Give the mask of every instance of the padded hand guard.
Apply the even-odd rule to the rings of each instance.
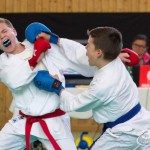
[[[129,55],[128,59],[131,61],[128,63],[124,63],[128,66],[134,66],[138,64],[140,59],[139,58],[138,54],[132,50],[128,49],[129,48],[126,48],[122,49],[121,53],[128,53]]]
[[[44,39],[39,39],[35,41],[34,46],[34,53],[32,57],[29,61],[29,63],[31,67],[35,67],[37,65],[37,61],[41,54],[41,53],[45,52],[49,49],[51,48],[51,47],[48,41]]]
[[[34,43],[38,34],[41,34],[39,33],[43,32],[47,33],[51,35],[50,38],[49,42],[50,41],[52,43],[57,44],[58,42],[59,36],[51,32],[52,31],[43,24],[38,22],[34,22],[34,23],[29,24],[26,29],[25,32],[25,36],[29,42]]]
[[[60,81],[56,79],[51,76],[50,75],[48,71],[42,70],[38,72],[34,79],[34,83],[36,87],[42,90],[48,91],[50,92],[54,92],[58,95],[59,95],[61,90],[65,88],[62,86],[62,82],[60,82]]]

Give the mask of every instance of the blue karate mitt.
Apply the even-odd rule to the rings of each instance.
[[[38,72],[33,81],[34,81],[35,86],[40,89],[43,90],[50,92],[54,92],[58,95],[59,95],[61,90],[65,88],[62,86],[62,82],[60,82],[60,81],[56,79],[51,76],[50,76],[49,72],[45,70],[40,70],[42,71],[38,71]]]
[[[38,22],[34,22],[34,23],[29,24],[25,30],[25,36],[28,41],[32,43],[34,43],[36,39],[36,36],[42,32],[44,32],[50,34],[51,38],[50,36],[50,43],[52,43],[57,44],[58,42],[59,36],[51,32],[51,30],[43,24]]]

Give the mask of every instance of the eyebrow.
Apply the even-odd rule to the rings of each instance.
[[[8,30],[6,29],[1,30],[2,33]]]

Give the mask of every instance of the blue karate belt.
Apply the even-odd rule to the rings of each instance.
[[[94,144],[106,130],[108,128],[112,128],[117,125],[125,122],[129,120],[135,116],[141,109],[141,106],[139,102],[136,106],[135,106],[128,112],[122,116],[118,118],[118,119],[113,122],[110,122],[104,123],[103,129],[101,134],[93,143],[90,148],[94,145]]]
[[[103,133],[105,132],[107,128],[112,128],[117,125],[121,123],[123,123],[129,120],[135,116],[141,109],[141,105],[139,103],[128,112],[119,118],[115,121],[114,122],[110,122],[104,123],[103,130],[102,134]]]

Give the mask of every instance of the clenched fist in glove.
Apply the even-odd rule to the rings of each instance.
[[[47,50],[51,48],[50,44],[47,40],[43,39],[39,39],[35,41],[34,46],[34,52],[32,57],[29,61],[29,63],[31,67],[35,67],[37,64],[37,62],[39,58],[42,53],[47,51]]]
[[[59,36],[51,32],[52,31],[43,24],[38,22],[34,22],[34,23],[29,24],[26,29],[25,32],[25,36],[29,42],[34,43],[36,39],[37,36],[43,32],[48,33],[50,36],[49,42],[56,44],[58,43]]]
[[[34,79],[34,83],[36,87],[42,90],[48,91],[50,92],[54,92],[58,95],[59,95],[61,90],[65,88],[62,86],[62,82],[60,82],[60,81],[56,79],[51,76],[50,75],[48,71],[42,70],[40,71],[38,71],[38,72]]]
[[[134,66],[138,64],[140,59],[139,58],[138,54],[132,50],[128,49],[129,48],[125,48],[123,49],[122,49],[121,53],[126,53],[130,55],[128,56],[130,57],[126,58],[130,60],[130,62],[126,62],[124,63],[128,66]]]

